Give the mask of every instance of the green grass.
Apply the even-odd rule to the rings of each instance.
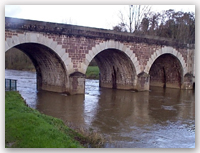
[[[86,72],[86,78],[91,79],[99,79],[99,70],[98,66],[89,66]]]
[[[78,148],[82,147],[87,144],[86,138],[64,125],[62,120],[55,118],[42,114],[35,110],[26,106],[24,101],[21,96],[18,92],[13,92],[5,92],[5,147],[24,148]]]

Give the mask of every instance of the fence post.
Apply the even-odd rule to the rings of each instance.
[[[5,79],[5,90],[8,91],[12,91],[12,90],[16,91],[17,89],[17,80],[7,79]]]

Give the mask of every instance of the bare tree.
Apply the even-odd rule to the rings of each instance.
[[[145,13],[149,13],[151,9],[151,6],[147,5],[129,5],[129,11],[128,16],[124,15],[124,12],[121,11],[119,12],[120,24],[124,26],[125,25],[127,31],[129,31],[131,33],[135,31],[138,31],[143,18],[144,18]]]

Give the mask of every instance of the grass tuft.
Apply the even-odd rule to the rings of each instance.
[[[85,147],[94,148],[100,148],[104,147],[106,143],[111,142],[111,137],[106,137],[99,133],[95,130],[91,128],[87,129],[82,127],[78,127],[69,122],[66,123],[68,127],[69,127],[78,133],[79,133],[86,139],[82,140],[84,141],[84,145]]]

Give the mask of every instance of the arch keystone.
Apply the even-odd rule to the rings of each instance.
[[[108,45],[109,48],[115,48],[115,44],[113,40],[109,40]]]
[[[38,42],[37,39],[38,38],[36,33],[31,33],[30,36],[30,42]]]
[[[100,50],[104,50],[106,47],[106,45],[104,41],[103,43],[101,43],[99,44]]]
[[[19,39],[19,44],[26,42],[26,40],[23,34],[20,34],[18,35]]]
[[[121,43],[119,43],[119,50],[124,51],[123,49],[124,45]]]

